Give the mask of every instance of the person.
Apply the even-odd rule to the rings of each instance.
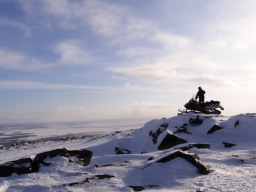
[[[199,102],[200,104],[204,104],[204,100],[205,96],[204,98],[205,91],[200,87],[198,87],[198,91],[195,98],[197,98],[195,99],[199,98]]]

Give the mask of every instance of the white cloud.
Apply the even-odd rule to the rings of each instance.
[[[126,78],[134,79],[134,78],[155,84],[177,84],[177,85],[182,83],[196,85],[200,84],[201,85],[205,85],[217,87],[221,86],[222,87],[239,87],[239,85],[226,77],[222,77],[221,75],[213,75],[207,72],[200,74],[185,70],[185,72],[179,69],[180,65],[176,65],[171,63],[166,63],[158,62],[160,63],[147,64],[135,66],[128,67],[112,68],[107,69],[113,72],[128,77]]]
[[[25,37],[30,37],[31,33],[31,32],[29,28],[29,27],[24,24],[20,22],[15,21],[8,19],[4,18],[0,18],[0,26],[8,27],[17,28],[21,30],[22,32],[23,30],[24,36]]]
[[[22,71],[40,71],[45,70],[53,66],[51,63],[42,63],[39,61],[37,59],[28,57],[20,53],[3,49],[0,48],[0,59],[1,57],[0,64],[0,68],[4,69]]]
[[[146,64],[137,66],[129,67],[109,68],[110,71],[120,74],[122,74],[129,77],[133,77],[144,80],[157,83],[164,82],[168,81],[173,80],[177,77],[177,73],[172,67],[172,66],[166,63],[158,63],[154,64]]]
[[[203,75],[197,75],[199,76],[193,75],[189,75],[183,79],[185,80],[183,81],[187,81],[188,83],[192,83],[196,85],[206,85],[210,87],[238,87],[236,88],[240,87],[239,85],[226,78],[216,76],[205,74]]]
[[[65,84],[61,84],[49,83],[33,81],[21,81],[15,80],[17,81],[0,81],[0,89],[12,89],[33,90],[37,89],[46,90],[60,90],[75,89],[79,89],[84,90],[104,92],[109,91],[131,91],[142,92],[146,91],[153,92],[151,91],[158,92],[163,90],[155,88],[149,87],[151,88],[136,85],[132,85],[129,83],[127,83],[122,86],[116,86],[118,87],[110,86],[95,86],[85,85]]]
[[[132,104],[128,110],[127,109],[128,115],[130,112],[130,115],[136,115],[136,117],[144,118],[149,117],[158,118],[162,118],[167,116],[170,115],[170,110],[171,112],[174,108],[174,104],[170,103],[160,102],[145,101],[141,102],[136,102]]]
[[[32,81],[0,81],[0,88],[5,89],[37,89],[52,90],[56,90],[75,89],[79,89],[92,90],[96,90],[100,91],[105,90],[110,90],[115,89],[107,86],[94,86],[80,85],[64,84],[60,84],[48,83]]]
[[[160,30],[156,30],[152,37],[151,38],[152,41],[155,42],[160,43],[166,47],[164,48],[171,49],[169,48],[175,49],[186,48],[191,42],[191,40],[185,37],[183,37],[178,35],[170,34],[172,33],[163,32]]]
[[[143,47],[135,46],[131,46],[133,47],[127,47],[118,51],[117,54],[119,55],[123,55],[129,57],[143,56],[151,54],[156,53],[156,49],[155,48]]]
[[[90,60],[91,58],[87,52],[82,47],[77,41],[64,41],[66,42],[59,43],[56,47],[56,52],[60,54],[60,58],[58,62],[61,64],[78,65],[82,65],[87,64]]]

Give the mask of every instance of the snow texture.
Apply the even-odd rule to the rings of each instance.
[[[256,135],[256,119],[253,114],[242,114],[230,117],[189,113],[166,119],[153,120],[145,124],[142,128],[133,130],[111,133],[101,136],[88,136],[88,137],[58,140],[40,140],[32,142],[25,142],[10,146],[5,146],[0,149],[0,164],[24,158],[33,157],[37,154],[43,152],[64,147],[70,150],[74,150],[85,149],[93,152],[91,163],[87,166],[76,163],[76,159],[72,159],[72,163],[68,157],[59,156],[46,159],[52,165],[48,166],[41,165],[38,173],[23,174],[21,175],[13,174],[8,177],[0,177],[0,192],[13,192],[56,191],[60,192],[85,191],[151,191],[208,192],[251,192],[256,191],[256,145],[255,141]],[[186,153],[198,155],[201,161],[206,167],[210,169],[210,173],[205,175],[199,173],[196,167],[186,160],[179,157],[165,163],[157,163],[158,160],[180,149],[186,149]],[[173,134],[187,141],[187,143],[180,144],[164,150],[158,150],[158,146],[168,134]],[[209,148],[186,147],[198,144],[208,144]],[[129,151],[131,154],[116,154],[116,147],[125,152]],[[215,126],[222,127],[209,134],[207,134],[210,129]],[[192,123],[191,119],[197,119],[202,120],[200,124]],[[231,145],[225,145],[226,142]]]

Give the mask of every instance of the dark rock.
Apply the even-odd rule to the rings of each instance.
[[[178,128],[177,131],[174,132],[174,134],[178,133],[182,133],[191,134],[189,131],[188,132],[186,127],[180,127],[182,128]]]
[[[238,119],[235,123],[235,127],[239,125],[239,124],[240,123]]]
[[[104,175],[97,175],[95,176],[99,178],[97,179],[104,179],[115,178],[115,176],[106,174],[102,174]]]
[[[114,166],[114,164],[106,164],[104,165],[93,165],[97,168],[105,167]]]
[[[165,137],[158,147],[158,150],[163,150],[168,149],[174,146],[181,144],[188,142],[187,141],[178,137],[173,134],[169,133],[167,133]]]
[[[236,146],[236,144],[234,144],[226,142],[221,142],[223,143],[225,148],[230,148],[234,146]]]
[[[117,155],[124,154],[131,154],[131,151],[126,149],[122,149],[117,147],[115,147],[115,151]]]
[[[49,163],[45,162],[45,159],[49,157],[50,158],[52,158],[60,155],[61,156],[65,157],[69,157],[73,156],[77,158],[78,158],[79,161],[83,163],[84,166],[86,166],[90,164],[90,161],[92,156],[92,152],[87,150],[70,150],[70,151],[65,148],[61,149],[57,149],[50,151],[44,152],[37,155],[36,156],[33,162],[33,171],[38,171],[40,164],[49,165],[50,165]]]
[[[90,179],[92,178],[87,178],[83,181],[79,182],[75,182],[67,184],[61,185],[64,186],[74,186],[83,184],[88,183],[90,183]]]
[[[165,163],[179,157],[184,159],[191,163],[193,165],[197,167],[200,174],[205,174],[203,175],[209,174],[210,171],[209,170],[200,160],[199,156],[197,154],[184,152],[179,150],[163,158],[162,158],[155,163]]]
[[[77,158],[85,166],[89,165],[92,156],[92,152],[87,150],[72,150],[70,151],[65,148],[61,149],[57,149],[50,151],[44,152],[37,155],[36,156],[33,162],[31,158],[20,159],[15,161],[11,161],[6,163],[2,165],[0,165],[0,177],[5,177],[9,176],[13,173],[22,174],[36,172],[40,169],[40,164],[47,166],[51,165],[51,163],[45,162],[45,159],[49,157],[51,158],[61,155],[59,156],[69,157],[73,156]]]
[[[189,123],[192,125],[199,125],[203,123],[203,119],[200,119],[199,116],[198,114],[196,119],[191,118],[189,119]]]
[[[126,186],[131,188],[135,191],[143,191],[145,188],[146,187],[140,186]]]
[[[211,134],[216,131],[224,128],[222,127],[217,124],[215,124],[212,128],[208,130],[207,134]]]
[[[5,177],[9,176],[13,173],[22,174],[29,173],[33,172],[32,165],[32,159],[30,158],[23,158],[25,159],[20,159],[15,161],[11,161],[6,163],[2,165],[0,165],[0,177]]]
[[[153,143],[156,144],[157,143],[157,139],[159,135],[167,129],[168,125],[168,123],[165,123],[161,124],[160,128],[157,129],[156,132],[154,132],[150,131],[149,136],[153,137],[152,138]]]
[[[190,144],[186,146],[179,148],[180,149],[184,151],[186,151],[192,148],[198,148],[199,149],[206,148],[210,149],[210,145],[208,144],[204,144],[198,143],[196,144]]]
[[[168,123],[164,122],[166,123],[163,123],[159,126],[162,127],[167,128],[168,127]]]

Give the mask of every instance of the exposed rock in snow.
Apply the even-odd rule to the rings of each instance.
[[[0,165],[0,177],[5,177],[9,176],[13,173],[17,173],[18,175],[28,173],[36,172],[40,169],[40,164],[47,166],[51,165],[51,163],[46,162],[45,159],[48,158],[52,158],[57,156],[70,157],[76,157],[80,163],[81,161],[85,167],[86,166],[90,164],[90,161],[92,156],[92,152],[87,150],[68,150],[65,148],[62,149],[57,149],[37,154],[33,160],[30,158],[26,158],[8,162],[2,165]]]
[[[158,160],[156,163],[165,163],[174,159],[180,157],[186,160],[198,168],[198,172],[202,174],[208,174],[210,172],[208,168],[201,162],[199,156],[197,154],[184,152],[182,151],[177,151],[175,152],[170,154]]]
[[[117,155],[124,154],[131,154],[131,151],[126,149],[122,149],[117,147],[115,147],[115,151]]]
[[[0,148],[0,175],[11,175],[0,179],[0,192],[25,191],[61,191],[65,192],[88,191],[162,191],[207,191],[216,192],[237,191],[242,192],[255,191],[256,153],[255,133],[256,121],[256,115],[242,114],[230,117],[189,113],[169,118],[150,121],[139,129],[121,132],[116,132],[98,137],[93,136],[64,140],[54,140],[36,141],[25,144],[17,144],[7,147]],[[11,172],[5,171],[8,166],[13,168]],[[88,151],[85,159],[82,151]],[[38,162],[35,167],[34,162]]]
[[[187,141],[178,137],[170,132],[167,132],[166,135],[158,147],[158,150],[163,150],[168,149],[180,144],[186,143]]]
[[[207,132],[207,134],[211,134],[216,131],[224,128],[216,124]]]
[[[226,142],[221,142],[223,143],[225,148],[229,148],[237,145],[235,144],[234,144]]]

